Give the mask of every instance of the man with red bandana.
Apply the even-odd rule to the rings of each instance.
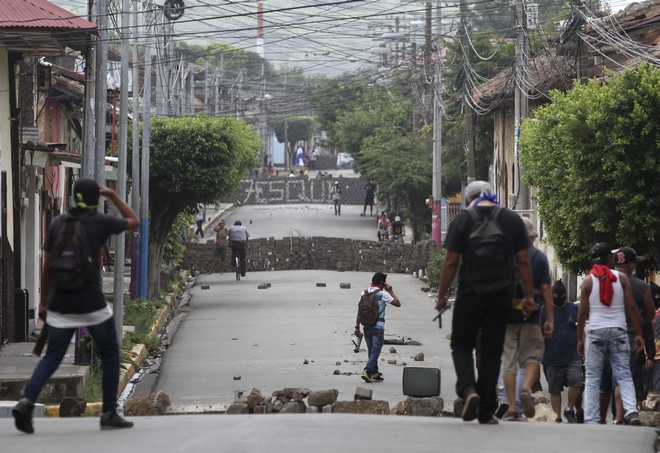
[[[641,424],[637,411],[636,395],[629,366],[629,352],[632,347],[639,352],[643,347],[641,319],[633,297],[629,280],[625,274],[610,269],[613,263],[611,247],[605,243],[597,243],[590,252],[593,265],[588,276],[582,283],[578,316],[578,353],[585,358],[586,377],[584,398],[585,404],[585,424],[596,424],[600,421],[599,404],[599,387],[605,361],[609,358],[614,376],[619,384],[624,407],[626,424],[635,425]],[[625,306],[627,306],[637,334],[633,345],[629,345],[626,327]],[[588,318],[590,324],[584,328]]]

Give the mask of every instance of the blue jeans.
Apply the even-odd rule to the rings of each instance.
[[[371,374],[378,372],[378,361],[384,342],[384,329],[377,328],[374,326],[364,326],[363,328],[364,338],[366,342],[368,350],[368,361],[365,368]]]
[[[333,199],[334,207],[335,211],[335,215],[340,214],[341,210],[341,200],[339,199]]]
[[[635,392],[629,365],[629,348],[628,337],[625,329],[617,328],[605,328],[594,330],[588,330],[585,348],[585,356],[586,377],[584,398],[585,416],[585,423],[595,424],[600,421],[599,407],[600,403],[600,382],[606,361],[609,357],[613,376],[619,386],[626,416],[637,411],[637,404]]]
[[[113,317],[100,324],[87,327],[100,352],[102,365],[103,412],[115,411],[117,406],[117,396],[119,377],[119,351]],[[57,328],[49,325],[48,332],[48,344],[45,357],[39,362],[25,389],[23,397],[35,403],[43,387],[59,366],[68,348],[76,328]]]

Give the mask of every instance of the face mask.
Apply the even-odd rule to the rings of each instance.
[[[557,307],[563,307],[566,303],[566,294],[553,294],[553,304]]]

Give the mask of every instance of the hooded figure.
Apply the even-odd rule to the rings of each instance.
[[[566,289],[561,279],[556,281],[552,287],[553,305],[558,308],[561,308],[565,306],[567,298],[566,295]]]

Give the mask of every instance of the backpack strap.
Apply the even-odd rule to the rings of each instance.
[[[465,209],[471,216],[474,222],[478,222],[482,220],[480,217],[476,207],[472,206]],[[489,220],[496,221],[498,217],[500,212],[504,209],[502,205],[495,205],[490,218]]]

